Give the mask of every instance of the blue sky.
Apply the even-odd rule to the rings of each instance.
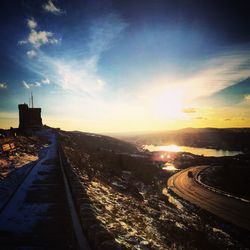
[[[238,1],[234,3],[227,1],[178,1],[121,1],[63,1],[47,0],[41,1],[22,0],[18,1],[2,1],[1,6],[0,27],[1,31],[0,50],[1,59],[0,66],[0,127],[18,126],[17,104],[27,102],[31,91],[35,97],[35,106],[42,107],[43,123],[69,130],[79,130],[99,132],[107,132],[174,129],[188,126],[197,127],[213,126],[218,127],[236,127],[249,126],[250,116],[248,111],[250,102],[250,81],[246,80],[250,77],[250,19],[247,11],[250,7],[247,1]]]

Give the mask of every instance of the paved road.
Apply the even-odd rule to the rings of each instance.
[[[246,229],[250,231],[250,204],[228,197],[222,195],[209,190],[199,184],[192,178],[188,177],[187,173],[191,170],[195,176],[203,169],[208,166],[200,166],[198,167],[192,167],[179,172],[171,177],[168,181],[168,187],[179,196],[184,199],[198,206],[225,220],[242,228]]]

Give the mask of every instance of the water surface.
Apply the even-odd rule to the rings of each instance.
[[[211,156],[219,157],[226,156],[234,156],[242,153],[241,151],[237,151],[221,150],[204,148],[200,148],[184,146],[172,145],[164,145],[160,146],[150,145],[144,145],[143,148],[148,150],[152,152],[157,151],[176,152],[186,152],[191,153],[196,155]]]

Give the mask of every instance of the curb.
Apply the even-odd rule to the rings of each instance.
[[[250,201],[246,199],[236,196],[235,196],[224,191],[213,187],[206,184],[202,182],[201,183],[200,177],[201,173],[207,169],[209,167],[202,169],[194,178],[195,182],[209,190],[219,194],[225,196],[239,200],[246,203],[250,203]]]
[[[83,233],[85,234],[91,248],[95,250],[121,250],[121,246],[116,242],[113,234],[106,229],[106,228],[100,221],[97,217],[96,213],[91,201],[88,196],[84,184],[81,180],[78,175],[79,170],[71,166],[66,157],[60,144],[58,142],[58,149],[60,153],[62,161],[62,167],[65,173],[76,209]]]

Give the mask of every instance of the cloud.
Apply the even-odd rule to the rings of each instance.
[[[196,109],[192,107],[190,107],[182,109],[182,112],[185,113],[194,113],[198,111]]]
[[[234,121],[243,121],[248,120],[244,117],[238,116],[234,117],[228,118],[226,118],[223,120],[227,122]]]
[[[88,44],[89,52],[89,56],[75,62],[74,59],[66,61],[59,60],[55,60],[48,57],[44,57],[45,62],[53,68],[57,74],[57,82],[63,89],[72,91],[75,93],[80,94],[91,97],[99,95],[104,90],[107,85],[106,81],[102,76],[98,74],[98,70],[99,62],[102,56],[103,52],[109,49],[112,45],[114,41],[118,38],[120,33],[126,28],[128,24],[123,21],[123,20],[117,13],[113,12],[114,13],[104,14],[102,16],[96,17],[90,22],[89,30],[90,36]]]
[[[37,26],[37,22],[33,19],[28,19],[27,22],[27,26],[31,29],[35,29]]]
[[[107,83],[105,81],[101,79],[97,79],[96,82],[97,82],[97,86],[101,88]]]
[[[27,26],[29,27],[30,31],[28,35],[27,39],[19,41],[18,43],[19,45],[28,44],[32,46],[32,49],[30,50],[26,53],[27,55],[30,59],[36,56],[37,54],[37,50],[42,46],[48,44],[57,44],[61,41],[59,39],[55,38],[53,33],[48,31],[36,30],[37,26],[37,22],[33,19],[28,19],[27,22]]]
[[[27,43],[32,46],[32,50],[39,51],[39,61],[26,64],[26,67],[34,72],[43,76],[40,70],[47,70],[47,72],[51,72],[50,79],[57,83],[62,88],[84,96],[95,96],[106,90],[108,84],[99,72],[99,62],[102,56],[103,52],[111,48],[114,41],[119,38],[120,33],[129,25],[121,18],[117,12],[113,11],[112,12],[93,17],[89,21],[87,36],[88,40],[84,46],[86,52],[83,57],[79,58],[79,56],[75,57],[73,53],[68,52],[68,58],[64,60],[51,57],[39,49],[46,44],[55,44],[59,42],[52,32],[46,31],[38,31],[37,28],[29,31],[30,33],[25,41],[20,41],[20,44],[28,42]],[[30,58],[32,57],[30,53]]]
[[[18,45],[21,45],[29,43],[25,40],[20,40],[22,41],[18,41]]]
[[[250,93],[248,96],[247,94],[244,98],[244,99],[246,102],[246,103],[250,104]]]
[[[92,22],[90,26],[90,32],[91,34],[89,46],[92,54],[98,57],[99,56],[105,51],[109,49],[112,45],[112,43],[118,36],[128,25],[117,13],[113,12],[114,13],[105,14],[102,16],[95,18]]]
[[[50,81],[47,77],[46,79],[42,79],[41,82],[43,84],[50,84]]]
[[[6,89],[7,88],[7,84],[5,83],[0,83],[0,89]]]
[[[39,87],[42,85],[38,82],[32,83],[28,83],[25,81],[23,81],[23,86],[28,89],[35,87]]]
[[[25,81],[22,82],[23,86],[28,89],[30,89],[36,87],[42,87],[44,85],[50,84],[50,80],[47,78],[43,79],[41,81],[37,81],[33,83],[28,83]]]
[[[25,82],[27,81],[24,81],[22,82],[24,87],[28,89],[30,89],[30,85],[27,83]]]
[[[48,2],[42,6],[45,11],[56,15],[60,15],[64,13],[64,11],[63,11],[58,7],[56,7],[54,3],[50,0]]]
[[[30,57],[30,59],[36,57],[37,56],[37,52],[33,49],[31,50],[30,50],[26,53],[29,59]]]
[[[58,74],[58,83],[63,89],[72,91],[78,94],[80,93],[84,95],[92,96],[96,94],[102,90],[104,85],[105,85],[105,81],[101,79],[101,77],[96,74],[96,64],[91,65],[88,65],[88,61],[85,61],[87,62],[77,65],[79,66],[73,65],[71,65],[67,63],[57,62],[56,65],[56,70]]]
[[[232,51],[207,60],[200,63],[200,68],[192,75],[180,81],[180,86],[190,99],[201,97],[211,96],[213,94],[244,80],[250,76],[250,51]]]
[[[148,110],[153,106],[155,110],[169,110],[168,116],[175,112],[170,109],[178,108],[182,113],[182,117],[187,113],[194,113],[195,110],[189,109],[183,109],[186,107],[200,107],[207,106],[211,106],[210,99],[209,97],[223,89],[238,83],[250,76],[250,50],[239,50],[237,51],[228,51],[223,54],[204,60],[196,61],[193,62],[195,68],[190,71],[183,74],[183,72],[176,70],[174,73],[168,72],[161,75],[157,74],[151,79],[142,79],[139,84],[132,87],[128,85],[129,89],[124,88],[124,92],[134,100],[134,106],[144,105],[148,105]],[[168,111],[164,111],[164,116]]]
[[[31,44],[36,48],[38,48],[42,45],[44,45],[48,43],[56,43],[57,40],[53,38],[52,40],[53,34],[52,32],[45,31],[41,31],[31,30],[31,31],[28,37],[28,42]]]
[[[207,120],[207,118],[206,117],[198,116],[199,117],[195,117],[194,119],[199,120]]]

